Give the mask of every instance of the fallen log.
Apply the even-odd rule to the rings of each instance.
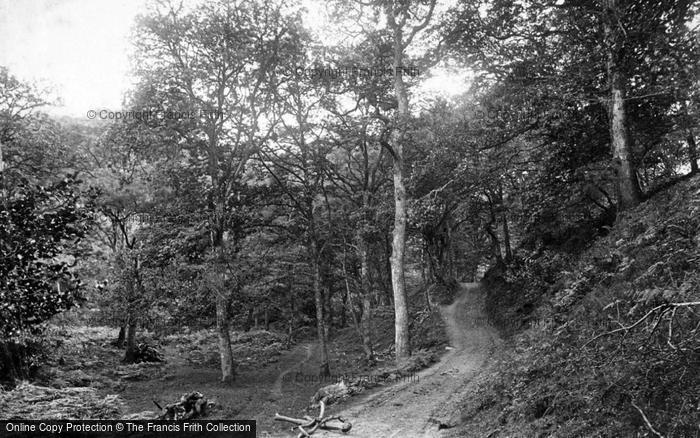
[[[141,343],[137,345],[136,350],[134,354],[134,363],[147,362],[163,362],[163,358],[161,354],[157,349],[150,345],[145,343]]]
[[[192,419],[206,416],[209,411],[215,404],[210,401],[202,394],[195,391],[182,396],[178,402],[169,404],[163,407],[158,402],[153,400],[154,404],[160,409],[161,413],[155,418],[162,420],[179,420]]]

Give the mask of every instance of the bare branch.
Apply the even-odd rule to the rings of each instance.
[[[631,402],[632,406],[639,412],[643,419],[648,429],[653,433],[660,438],[664,438],[664,436],[655,429],[648,419],[644,412],[633,402]]]
[[[674,312],[679,307],[683,307],[700,306],[700,300],[699,302],[695,302],[673,303],[663,304],[653,308],[642,317],[633,324],[629,326],[620,328],[607,332],[601,334],[596,336],[585,343],[582,347],[585,347],[592,342],[602,337],[614,334],[622,331],[626,332],[634,328],[640,324],[657,311],[663,309],[662,313],[669,309],[674,308]]]

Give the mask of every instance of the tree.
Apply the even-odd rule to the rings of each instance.
[[[0,326],[0,368],[11,378],[28,377],[28,365],[24,351],[41,333],[44,323],[53,316],[72,307],[80,300],[81,283],[74,273],[76,257],[81,250],[80,243],[88,232],[90,221],[90,205],[77,189],[77,181],[69,176],[62,180],[49,186],[38,186],[22,183],[15,187],[15,193],[0,204],[0,298],[0,317],[4,323]]]
[[[67,136],[61,127],[36,110],[48,103],[45,91],[14,78],[5,67],[0,67],[0,321],[0,374],[11,379],[30,377],[32,355],[36,353],[45,323],[53,316],[75,306],[82,298],[82,285],[75,268],[81,253],[86,250],[82,244],[91,224],[92,194],[81,191],[76,174],[67,166],[74,152],[72,146],[62,143]]]
[[[151,303],[144,282],[144,260],[141,253],[145,239],[144,230],[148,225],[148,214],[153,197],[151,181],[160,160],[155,152],[161,139],[155,133],[132,121],[118,121],[107,126],[88,154],[92,159],[88,171],[91,185],[99,190],[97,205],[101,216],[98,228],[100,237],[110,251],[111,277],[108,288],[114,293],[112,306],[120,311],[120,332],[117,344],[126,343],[124,361],[130,363],[136,361],[136,333],[138,326],[144,322],[145,310]]]
[[[11,196],[14,185],[28,182],[50,185],[55,179],[57,174],[74,173],[73,164],[76,158],[69,142],[66,141],[67,133],[60,125],[39,110],[51,103],[49,90],[40,88],[35,85],[18,80],[6,67],[0,66],[0,169],[3,173],[0,182],[0,195]]]
[[[616,208],[625,209],[639,202],[641,195],[638,173],[646,173],[645,160],[664,148],[663,157],[672,156],[673,142],[664,139],[673,133],[673,124],[666,121],[683,106],[685,91],[694,80],[691,66],[697,63],[697,43],[687,26],[692,16],[692,9],[687,1],[633,2],[619,0],[590,2],[485,2],[459,6],[445,25],[448,48],[484,73],[478,86],[508,89],[512,94],[511,101],[520,102],[522,108],[507,106],[507,110],[522,115],[522,131],[515,130],[509,142],[538,133],[543,142],[538,148],[548,147],[551,163],[564,178],[579,186],[581,193],[593,184],[604,193],[616,191]],[[601,172],[598,164],[605,164],[609,171]],[[587,200],[596,209],[596,201]]]
[[[404,144],[410,113],[407,88],[402,74],[405,67],[406,51],[417,34],[429,24],[436,4],[436,0],[429,0],[427,6],[419,2],[414,9],[409,2],[396,2],[392,0],[384,3],[383,8],[392,37],[393,52],[392,67],[394,75],[394,91],[398,106],[395,118],[392,122],[389,140],[383,144],[389,149],[393,160],[393,172],[395,213],[391,263],[395,313],[395,350],[397,360],[402,360],[411,355],[407,299],[405,284],[405,268],[407,205],[404,168],[405,164]],[[409,26],[414,17],[420,17],[417,24]],[[420,10],[427,8],[421,17]]]
[[[348,305],[354,321],[358,318],[355,307],[354,278],[351,260],[347,253],[348,247],[359,257],[359,284],[361,308],[358,321],[356,321],[366,358],[371,363],[374,359],[371,318],[373,302],[379,302],[376,292],[377,284],[372,271],[372,254],[384,232],[381,225],[378,221],[379,207],[383,200],[388,179],[388,151],[379,144],[383,126],[372,114],[377,108],[369,102],[363,101],[363,94],[353,93],[352,97],[357,101],[356,111],[345,112],[335,107],[331,111],[334,115],[329,129],[336,147],[329,159],[327,170],[329,179],[336,189],[336,196],[342,199],[343,215],[349,221],[343,228],[343,233],[347,235],[343,242],[343,273],[345,277]]]
[[[231,229],[231,217],[236,213],[237,191],[246,184],[246,172],[249,159],[272,132],[276,122],[267,118],[269,105],[273,101],[277,85],[276,69],[297,51],[299,17],[287,15],[282,3],[268,2],[261,3],[221,0],[215,3],[199,4],[188,11],[182,6],[167,5],[142,18],[139,26],[142,67],[139,72],[143,88],[152,95],[159,110],[180,110],[192,115],[188,120],[165,120],[164,124],[181,135],[181,144],[194,163],[205,171],[208,177],[206,195],[210,248],[215,257],[210,258],[211,268],[221,279],[209,282],[216,297],[217,326],[223,381],[229,381],[235,377],[235,366],[230,345],[229,315],[232,298],[241,286],[227,272],[227,258],[237,251],[241,228]]]
[[[260,150],[260,162],[284,194],[288,201],[288,208],[298,214],[304,228],[304,244],[308,252],[308,258],[313,281],[313,290],[316,312],[317,333],[321,355],[320,374],[324,376],[330,376],[330,365],[327,343],[328,325],[322,275],[324,256],[328,248],[322,236],[321,222],[319,218],[319,199],[325,183],[326,146],[321,137],[321,128],[314,122],[312,112],[319,110],[318,103],[320,98],[314,91],[313,84],[302,80],[295,82],[289,82],[282,88],[279,112],[282,123],[276,134],[276,139]],[[283,114],[291,115],[288,122],[281,115]]]
[[[626,86],[628,80],[621,65],[623,53],[623,41],[619,24],[621,11],[618,6],[619,0],[606,0],[603,5],[603,20],[607,58],[608,81],[610,85],[610,118],[611,140],[620,209],[627,209],[635,206],[642,200],[641,191],[632,159],[632,149],[629,124],[626,108],[627,91]]]

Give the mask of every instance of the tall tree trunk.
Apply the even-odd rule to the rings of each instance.
[[[373,356],[370,339],[363,329],[363,315],[359,313],[355,305],[355,301],[353,298],[353,294],[349,279],[350,275],[347,269],[346,251],[344,247],[343,263],[342,263],[345,281],[346,291],[346,307],[352,319],[353,326],[357,332],[362,343],[362,347],[365,353],[365,357],[370,361]]]
[[[611,140],[617,185],[619,209],[624,210],[638,205],[641,201],[641,191],[635,168],[632,162],[631,139],[625,105],[626,93],[626,79],[619,63],[622,49],[616,31],[618,23],[618,0],[606,0],[606,17],[604,21],[608,60],[608,76],[611,92],[610,123]]]
[[[453,244],[452,235],[452,228],[449,220],[446,224],[446,234],[447,238],[446,243],[447,246],[446,251],[447,261],[446,278],[455,279],[455,255],[456,245]]]
[[[691,168],[691,174],[697,174],[699,170],[698,167],[698,163],[697,146],[694,135],[693,131],[689,129],[688,132],[687,139],[689,155],[689,159]]]
[[[322,276],[323,282],[323,287],[322,287],[324,303],[324,315],[325,319],[324,323],[325,333],[326,339],[329,339],[331,335],[333,316],[331,296],[332,290],[328,283],[328,279],[324,276]]]
[[[135,338],[137,326],[137,319],[136,315],[137,309],[137,291],[141,292],[139,285],[139,266],[138,257],[134,256],[133,261],[133,266],[126,284],[128,301],[127,308],[127,320],[126,349],[123,361],[127,363],[133,363],[136,359],[136,347]]]
[[[326,319],[324,313],[324,300],[321,274],[321,250],[316,239],[316,231],[311,207],[310,209],[311,215],[308,216],[311,218],[310,225],[310,239],[309,246],[312,266],[314,299],[315,300],[317,327],[317,333],[321,358],[321,362],[319,366],[319,375],[325,377],[330,376],[330,366],[327,342],[327,338]]]
[[[217,246],[219,252],[220,262],[216,268],[222,271],[212,273],[213,278],[212,285],[215,295],[216,322],[221,370],[221,382],[228,383],[235,380],[236,372],[236,363],[233,358],[230,335],[229,309],[231,304],[232,294],[228,289],[227,277],[221,262],[224,256],[224,243],[222,238]]]
[[[431,284],[435,284],[442,283],[443,278],[438,254],[440,250],[437,243],[438,238],[434,235],[427,235],[424,239],[426,243],[424,247],[427,254],[428,266],[428,282]]]
[[[125,321],[120,327],[119,331],[118,336],[115,342],[115,346],[118,348],[123,348],[125,344],[127,327],[127,323]]]
[[[490,237],[491,238],[493,255],[496,259],[496,265],[503,265],[504,263],[503,256],[501,251],[500,240],[497,234],[497,219],[495,211],[495,207],[491,197],[488,193],[486,195],[489,202],[489,206],[490,220],[485,226],[485,230]]]
[[[346,308],[351,317],[353,325],[362,341],[362,333],[360,327],[360,321],[361,317],[358,312],[354,304],[353,295],[348,277],[347,271],[344,266],[345,277],[346,295]]]
[[[3,146],[0,140],[0,198],[2,198],[3,207],[7,208],[7,190],[5,184],[5,179],[4,175],[5,165],[3,155]]]
[[[409,357],[411,353],[406,289],[405,288],[405,274],[404,270],[406,235],[407,212],[406,191],[404,177],[404,138],[406,126],[409,116],[408,96],[405,83],[401,74],[403,66],[404,48],[403,29],[395,21],[393,8],[389,7],[387,13],[393,33],[393,46],[394,90],[398,105],[398,113],[390,137],[390,145],[393,157],[393,174],[395,213],[392,240],[391,268],[395,315],[395,351],[397,360],[403,360]]]
[[[217,261],[214,267],[212,285],[215,294],[216,322],[222,375],[220,380],[225,383],[235,380],[236,364],[233,359],[229,329],[229,309],[231,298],[231,292],[227,291],[226,256],[227,242],[224,233],[224,228],[226,196],[222,191],[222,186],[219,171],[218,133],[216,125],[210,125],[207,130],[208,144],[208,172],[212,185],[212,194],[209,205],[213,213],[213,219],[210,223],[211,228],[210,235],[211,249],[217,257]]]
[[[430,269],[428,261],[426,256],[426,252],[425,248],[421,248],[421,254],[420,258],[421,268],[421,281],[424,285],[428,283],[429,279]]]
[[[23,375],[21,363],[23,362],[21,359],[16,353],[18,349],[16,344],[9,342],[4,342],[0,342],[0,370],[5,370],[5,375],[2,380],[8,379],[12,382],[18,379],[30,377]]]
[[[230,328],[229,313],[233,292],[229,290],[228,277],[226,271],[226,250],[227,242],[224,235],[223,214],[223,205],[220,201],[216,206],[216,224],[212,234],[212,244],[214,251],[217,251],[217,262],[212,273],[212,287],[215,293],[216,325],[218,341],[221,371],[221,382],[226,383],[234,381],[236,376],[236,363],[233,358],[230,335]],[[236,290],[241,285],[235,284]]]
[[[235,365],[232,352],[230,334],[229,320],[228,316],[229,302],[223,287],[216,290],[216,323],[222,376],[221,381],[225,383],[232,382],[235,378]]]
[[[127,328],[126,343],[126,347],[125,356],[123,360],[126,363],[134,363],[136,360],[136,340],[135,342],[137,326],[136,318],[130,316]]]
[[[508,262],[512,261],[513,257],[511,243],[509,228],[508,223],[507,214],[504,212],[502,216],[503,224],[504,241],[505,253],[505,261]]]
[[[370,273],[368,243],[364,237],[360,235],[360,271],[362,294],[362,312],[360,324],[361,337],[366,358],[370,362],[374,360],[374,354],[371,335],[372,331],[372,287]]]
[[[383,246],[384,252],[382,262],[383,260],[383,269],[380,269],[382,280],[382,287],[384,292],[382,295],[382,305],[393,305],[393,287],[391,283],[391,242],[388,233],[384,233]]]
[[[344,309],[340,312],[340,316],[339,327],[343,328],[347,327],[348,324],[347,319],[348,310],[345,305],[341,307]]]
[[[253,319],[254,309],[255,308],[251,307],[248,310],[246,320],[245,320],[243,328],[245,332],[249,332],[251,329],[253,325]]]
[[[291,279],[288,279],[287,288],[289,299],[289,312],[288,327],[287,348],[290,347],[294,340],[294,331],[296,327],[296,310],[295,299],[291,283]]]
[[[392,243],[391,268],[395,315],[395,344],[397,361],[410,357],[410,341],[404,267],[405,255],[407,213],[406,208],[406,192],[403,171],[403,148],[401,131],[403,127],[397,127],[392,135],[392,148],[394,152],[393,178],[394,186],[395,213]],[[399,78],[396,82],[403,85],[403,81]]]
[[[361,260],[360,281],[362,308],[359,314],[355,305],[354,294],[349,280],[350,274],[347,269],[347,245],[345,241],[343,247],[343,255],[342,264],[347,296],[347,308],[351,315],[354,327],[359,335],[366,358],[369,362],[374,360],[374,353],[372,348],[371,333],[371,283],[369,279],[369,255],[367,249],[367,243],[361,231],[358,234],[358,246]]]
[[[324,310],[324,305],[323,292],[321,283],[320,260],[316,243],[313,243],[312,270],[313,268],[313,286],[316,309],[317,329],[317,334],[319,342],[319,347],[321,354],[321,362],[319,366],[319,372],[320,376],[325,377],[330,376],[330,367],[327,343]]]
[[[485,226],[485,230],[489,236],[491,240],[492,244],[492,252],[496,260],[496,265],[503,265],[504,262],[500,246],[500,242],[498,237],[492,226],[491,222]]]

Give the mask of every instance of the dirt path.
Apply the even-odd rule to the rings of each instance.
[[[259,431],[267,431],[275,436],[286,436],[282,431],[290,429],[285,424],[273,421],[274,413],[289,410],[293,412],[300,412],[306,405],[315,388],[301,388],[301,390],[289,391],[291,374],[298,372],[309,372],[305,369],[313,361],[316,350],[316,342],[308,342],[298,345],[281,356],[276,366],[270,367],[266,377],[262,377],[263,370],[251,370],[250,374],[242,376],[250,390],[250,396],[238,412],[236,418],[252,419],[257,421]],[[240,392],[239,388],[233,388],[233,393]],[[241,381],[240,385],[245,386]]]
[[[354,426],[348,437],[402,437],[440,437],[439,425],[454,425],[456,417],[453,408],[468,390],[467,386],[480,370],[498,342],[496,332],[487,324],[483,309],[483,295],[478,284],[464,284],[461,292],[452,305],[441,307],[440,312],[446,324],[451,349],[433,366],[420,372],[410,381],[399,383],[385,389],[352,399],[341,414],[351,420]],[[196,390],[204,393],[217,402],[216,416],[222,418],[241,418],[257,420],[260,437],[291,437],[289,424],[273,421],[274,412],[279,412],[293,416],[302,414],[320,383],[298,382],[292,378],[296,372],[304,376],[314,376],[318,368],[318,353],[315,342],[311,341],[296,346],[280,355],[278,361],[261,367],[241,367],[239,376],[232,385],[220,385],[218,367],[191,365],[173,349],[161,377],[127,383],[120,395],[127,401],[130,413],[153,409],[152,400],[176,400],[183,393]],[[339,438],[339,433],[318,433],[313,436]],[[336,413],[339,407],[331,406],[328,413]]]
[[[288,368],[281,372],[275,381],[270,392],[272,397],[279,398],[283,396],[282,387],[284,381],[287,375],[295,371],[299,371],[312,357],[314,353],[316,345],[315,343],[307,343],[297,348],[305,350],[305,358],[299,362],[292,362],[292,365]]]
[[[441,307],[441,313],[446,323],[452,349],[435,365],[418,373],[418,381],[403,382],[364,398],[353,401],[354,405],[339,413],[353,423],[352,431],[346,437],[399,437],[404,438],[441,437],[441,429],[454,425],[457,413],[453,410],[457,401],[463,397],[468,386],[481,369],[499,343],[497,332],[488,324],[484,311],[484,295],[478,283],[464,283],[460,294],[452,305]],[[324,432],[317,435],[323,437],[338,437],[337,433]]]

